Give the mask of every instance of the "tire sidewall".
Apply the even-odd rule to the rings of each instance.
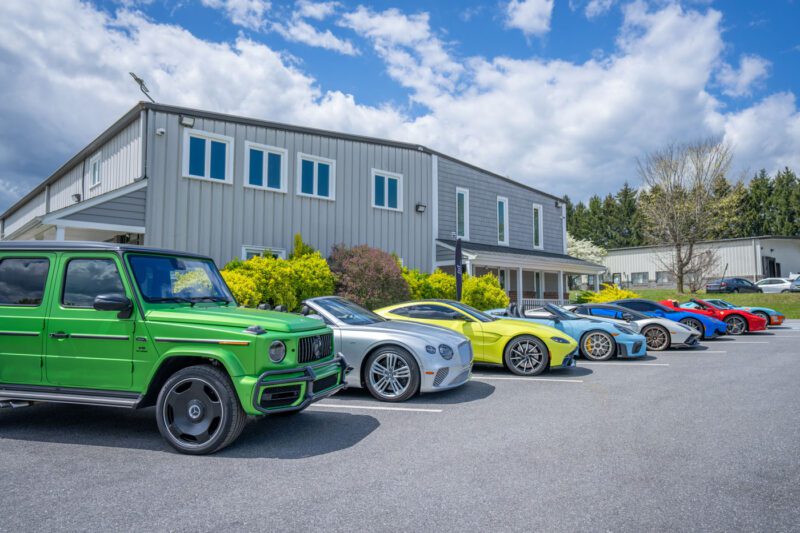
[[[737,333],[734,333],[729,330],[726,332],[730,335],[741,335],[747,332],[748,330],[747,322],[744,318],[739,315],[732,315],[727,317],[725,321],[726,325],[731,323],[735,321],[739,321],[743,323],[743,327],[741,331]]]
[[[705,328],[700,320],[693,318],[685,318],[679,321],[683,325],[690,327],[700,332],[701,338],[705,338],[706,336]]]
[[[365,360],[363,381],[366,389],[374,398],[380,401],[396,403],[405,401],[411,398],[417,394],[420,388],[420,368],[415,358],[406,349],[394,346],[384,346],[373,351]],[[411,374],[408,388],[402,395],[395,397],[389,397],[381,396],[379,392],[372,387],[369,377],[370,368],[376,359],[387,352],[393,352],[402,358],[410,368]]]
[[[613,337],[609,333],[599,330],[593,330],[585,333],[581,339],[580,348],[581,355],[589,361],[607,361],[614,357],[616,350],[616,343]],[[598,334],[602,335],[608,339],[610,343],[611,349],[610,353],[601,357],[596,357],[589,354],[585,347],[585,343],[589,336]]]
[[[647,349],[650,350],[659,351],[663,351],[669,348],[671,344],[671,338],[668,330],[662,326],[655,324],[644,327],[640,333],[646,338],[646,332],[652,329],[656,329],[660,330],[664,333],[666,340],[665,344],[661,347],[652,348],[648,344]]]
[[[511,372],[520,376],[531,377],[539,375],[549,368],[550,360],[549,350],[544,342],[532,335],[520,335],[509,341],[504,349],[503,358],[504,366]],[[538,369],[530,373],[525,373],[518,370],[510,361],[511,350],[513,346],[522,341],[528,341],[537,345],[543,354],[542,363]]]
[[[769,326],[770,322],[770,318],[768,314],[764,312],[760,311],[759,311],[752,313],[755,315],[759,317],[764,319],[766,322],[765,326]]]

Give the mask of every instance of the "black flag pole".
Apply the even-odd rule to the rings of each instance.
[[[462,287],[463,266],[462,249],[462,243],[461,238],[457,238],[455,248],[455,267],[456,289],[456,300],[461,301]]]

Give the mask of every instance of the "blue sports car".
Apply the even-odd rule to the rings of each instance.
[[[721,299],[705,299],[705,301],[721,309],[737,309],[742,310],[763,318],[767,321],[767,326],[779,326],[785,321],[785,315],[773,309],[764,307],[738,306]],[[690,308],[696,305],[691,302],[688,302],[680,306]]]
[[[690,312],[677,311],[661,304],[650,300],[637,298],[619,300],[613,303],[653,317],[666,318],[683,324],[699,331],[703,334],[703,339],[712,339],[727,333],[727,326],[724,322],[708,316]]]
[[[562,331],[578,341],[578,349],[581,355],[590,360],[597,361],[602,361],[610,359],[615,356],[624,357],[638,357],[645,356],[647,352],[646,338],[628,326],[596,320],[573,313],[553,304],[546,304],[541,308],[521,311],[514,303],[507,308],[487,311],[490,315],[502,318],[524,320],[553,327]]]

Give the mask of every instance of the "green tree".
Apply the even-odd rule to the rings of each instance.
[[[774,235],[789,236],[797,235],[800,228],[800,222],[798,218],[800,211],[797,203],[798,191],[798,180],[794,172],[786,168],[776,174],[773,180],[772,194],[770,196],[770,209],[771,217],[768,222],[769,224],[767,233]]]
[[[762,169],[752,178],[749,184],[748,193],[744,205],[742,220],[744,227],[743,235],[750,236],[765,235],[770,232],[770,221],[772,216],[770,199],[773,193],[773,184],[766,170]]]

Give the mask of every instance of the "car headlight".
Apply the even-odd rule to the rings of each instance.
[[[557,343],[565,344],[569,344],[570,342],[569,340],[562,337],[554,336],[555,337],[551,337],[551,340]]]
[[[449,346],[444,344],[440,344],[438,348],[439,353],[444,359],[448,360],[452,359],[452,358],[454,354],[453,349]]]
[[[426,351],[430,354],[435,354],[436,352],[436,347],[435,347],[431,345],[427,345],[426,347]]]
[[[619,331],[625,334],[632,335],[636,334],[636,332],[630,328],[621,325],[615,324],[614,323],[614,327]]]
[[[276,363],[280,363],[285,358],[286,352],[286,345],[281,341],[276,340],[270,345],[269,352],[269,357],[272,362]]]

